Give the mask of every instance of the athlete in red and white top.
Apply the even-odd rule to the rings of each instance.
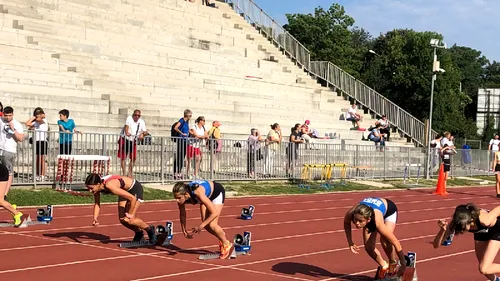
[[[143,187],[141,183],[134,179],[129,177],[114,175],[110,175],[102,177],[98,174],[92,173],[86,178],[85,183],[87,187],[94,195],[95,202],[94,207],[94,216],[93,225],[98,226],[98,218],[100,211],[100,193],[110,194],[109,193],[119,196],[118,199],[119,219],[121,224],[136,233],[132,241],[141,241],[144,235],[143,233],[144,229],[147,233],[151,244],[156,243],[157,238],[155,234],[155,226],[146,224],[143,220],[135,216],[143,200]]]

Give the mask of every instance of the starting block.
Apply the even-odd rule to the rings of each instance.
[[[53,207],[52,205],[48,205],[46,206],[48,207],[44,208],[37,209],[37,220],[35,221],[32,220],[30,215],[25,219],[23,221],[19,226],[16,226],[19,228],[25,228],[29,226],[38,225],[43,225],[50,224],[50,223],[53,219]],[[13,223],[0,223],[0,228],[11,227],[16,227]],[[13,205],[14,208],[17,209],[17,206]]]
[[[138,248],[142,247],[161,246],[166,246],[170,245],[173,238],[173,222],[168,221],[165,226],[159,225],[155,228],[155,233],[157,237],[157,240],[155,244],[151,244],[148,240],[143,239],[140,241],[135,241],[118,244],[120,248]]]
[[[233,240],[234,246],[233,252],[231,254],[228,259],[233,259],[241,255],[249,255],[249,251],[251,250],[251,232],[244,232],[243,235],[239,234],[235,235]],[[219,259],[220,255],[220,252],[217,252],[213,253],[201,255],[200,255],[198,259],[202,260],[206,260]]]
[[[389,272],[387,273],[383,276],[379,276],[380,270],[380,266],[378,267],[376,275],[374,279],[376,281],[418,281],[418,279],[416,271],[416,253],[414,252],[408,252],[408,253],[405,257],[406,269],[402,277],[399,277],[395,274],[397,274],[397,269],[393,272]]]
[[[51,222],[53,218],[53,206],[48,204],[46,208],[43,208],[37,209],[37,220],[41,222]]]
[[[255,208],[253,205],[250,205],[249,208],[243,208],[241,214],[241,219],[247,220],[251,220],[253,217],[254,212]]]

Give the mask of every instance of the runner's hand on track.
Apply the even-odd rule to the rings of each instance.
[[[448,224],[446,220],[442,219],[438,221],[438,225],[441,229],[446,230],[446,228]]]
[[[355,254],[359,254],[359,247],[356,245],[354,244],[350,246],[350,248],[351,252]]]
[[[92,226],[98,226],[99,224],[98,220],[96,219],[94,219],[92,224],[94,225]]]

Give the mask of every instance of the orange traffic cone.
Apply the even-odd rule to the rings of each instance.
[[[444,165],[443,162],[440,166],[440,170],[437,183],[436,190],[433,194],[440,195],[448,195],[447,191],[446,193],[445,182],[445,178],[446,176],[444,172]]]

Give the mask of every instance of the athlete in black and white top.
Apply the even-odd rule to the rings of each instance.
[[[491,281],[500,281],[500,277],[495,276],[500,272],[500,264],[493,263],[500,248],[500,218],[500,207],[497,207],[490,211],[480,208],[472,203],[457,206],[449,224],[446,220],[439,220],[438,223],[440,229],[434,240],[433,247],[438,248],[442,245],[443,241],[446,237],[450,237],[450,234],[454,235],[458,235],[469,232],[474,234],[475,248],[476,257],[479,263],[479,271]]]

